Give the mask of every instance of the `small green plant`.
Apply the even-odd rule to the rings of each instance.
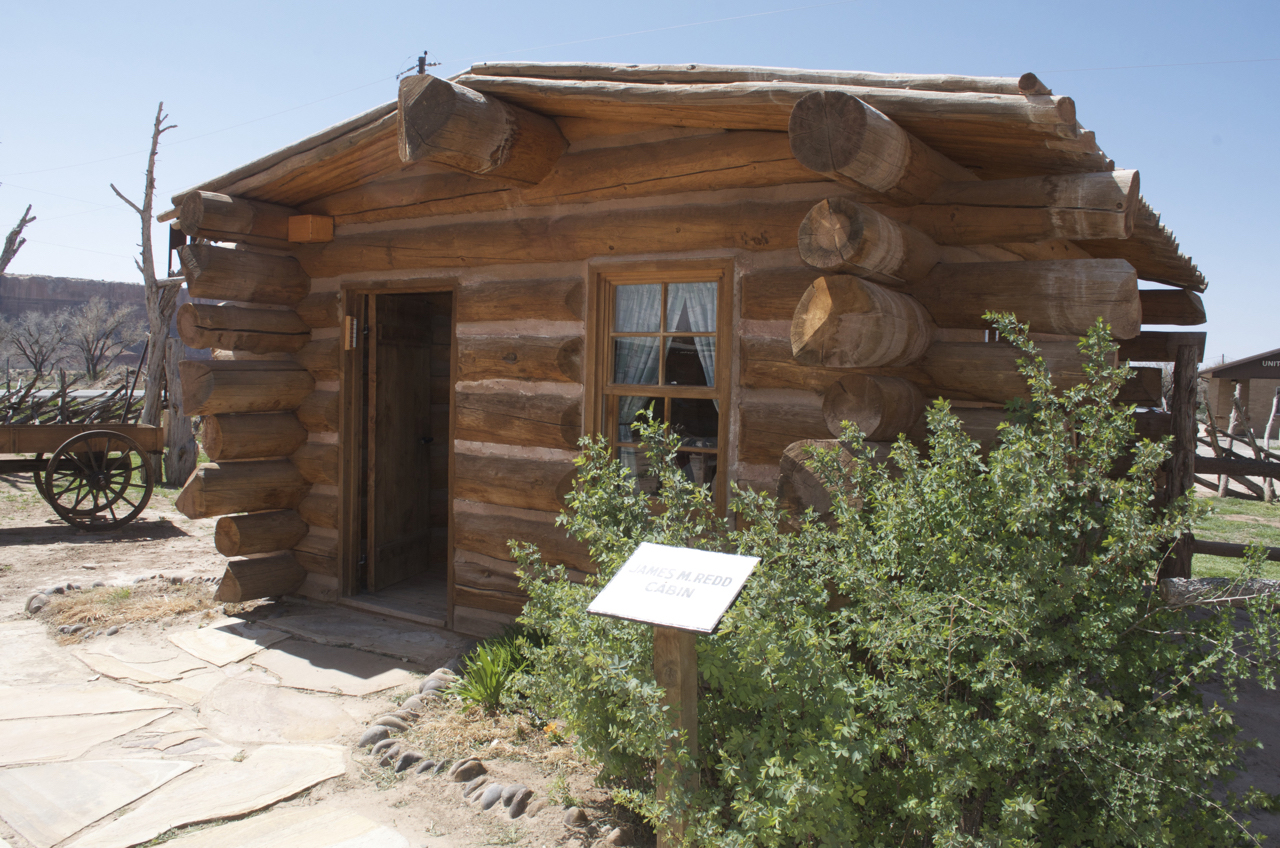
[[[527,661],[523,654],[524,643],[519,635],[506,634],[481,643],[465,658],[462,670],[462,679],[449,690],[466,702],[477,705],[489,713],[496,713],[512,690],[512,684],[516,677],[524,671]]]
[[[563,772],[557,770],[545,789],[548,802],[554,805],[566,807],[581,807],[581,800],[574,795]]]

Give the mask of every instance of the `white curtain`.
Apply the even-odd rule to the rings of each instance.
[[[682,311],[687,311],[691,333],[714,333],[716,329],[716,313],[717,283],[692,283],[688,284],[674,284],[668,287],[668,331],[674,331]],[[706,379],[706,386],[715,386],[716,361],[715,336],[701,336],[693,338]],[[718,411],[718,401],[714,402]]]
[[[618,332],[654,332],[660,328],[661,285],[619,285],[615,290],[615,310],[614,329]],[[660,338],[631,337],[615,339],[614,383],[631,385],[656,385],[659,368]],[[632,441],[633,435],[630,426],[636,414],[645,404],[646,399],[641,397],[621,397],[619,401],[619,441]]]

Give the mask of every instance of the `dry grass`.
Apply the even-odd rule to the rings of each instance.
[[[572,746],[556,733],[548,733],[545,728],[534,726],[526,716],[506,714],[488,715],[478,707],[465,708],[457,699],[446,697],[427,702],[420,718],[403,737],[409,745],[435,759],[455,760],[470,756],[481,756],[487,759],[506,759],[537,763],[558,771],[587,771],[591,767],[576,756]]]
[[[53,627],[81,624],[100,628],[163,620],[196,612],[217,610],[220,606],[213,601],[213,587],[209,584],[171,584],[166,582],[149,581],[125,587],[101,587],[52,596],[49,604],[41,613],[41,617]]]

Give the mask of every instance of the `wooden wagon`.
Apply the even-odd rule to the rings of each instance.
[[[151,455],[162,453],[164,446],[164,428],[140,424],[93,423],[87,424],[0,425],[0,457],[0,473],[31,473],[38,491],[62,519],[73,526],[89,531],[108,531],[124,526],[136,518],[147,505],[155,483],[155,465]]]

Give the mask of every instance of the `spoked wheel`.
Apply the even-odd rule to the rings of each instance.
[[[58,515],[70,525],[89,531],[108,531],[124,526],[137,517],[145,507],[153,491],[154,479],[150,457],[133,439],[112,431],[99,430],[83,433],[65,442],[50,458],[44,477],[43,494]]]

